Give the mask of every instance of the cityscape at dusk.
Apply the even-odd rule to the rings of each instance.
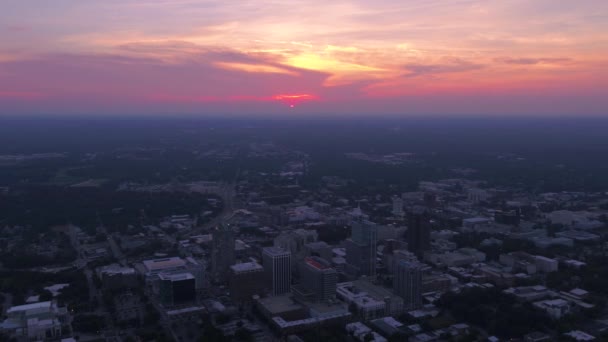
[[[608,342],[608,0],[0,0],[0,342]]]

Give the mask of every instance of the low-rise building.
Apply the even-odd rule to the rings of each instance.
[[[571,307],[568,301],[561,299],[549,299],[536,302],[533,303],[534,306],[544,311],[551,317],[555,319],[559,319],[565,315],[571,312]]]
[[[143,304],[142,299],[139,295],[130,292],[126,292],[116,296],[113,298],[115,313],[115,317],[118,322],[137,322],[142,325],[143,321],[145,308],[144,302]]]
[[[366,280],[361,279],[350,282],[338,283],[336,291],[337,297],[357,309],[357,315],[363,319],[367,320],[381,317],[389,315],[393,316],[397,316],[403,313],[405,309],[403,299],[389,290],[373,284]]]
[[[98,277],[102,282],[102,286],[106,289],[131,288],[137,287],[139,284],[137,274],[134,268],[128,267],[124,267],[118,264],[112,264],[103,266],[96,269],[96,273]]]
[[[24,338],[28,340],[35,341],[50,339],[57,339],[61,337],[63,333],[62,327],[70,324],[70,317],[66,308],[57,307],[56,303],[52,301],[48,301],[10,307],[6,313],[7,318],[0,324],[0,330],[7,335],[19,339]]]
[[[531,302],[538,301],[545,298],[552,296],[552,292],[545,287],[540,285],[530,286],[515,287],[509,288],[503,291],[504,293],[512,295],[516,297],[519,301],[524,302]]]
[[[577,341],[594,341],[596,338],[594,336],[582,331],[578,330],[574,330],[567,333],[564,333],[565,336],[568,336],[573,339]]]

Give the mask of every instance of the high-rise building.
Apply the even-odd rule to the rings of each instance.
[[[211,253],[212,272],[213,276],[216,281],[226,281],[231,267],[235,262],[235,241],[234,232],[231,227],[221,224],[212,231],[212,255]]]
[[[399,197],[395,195],[392,199],[392,203],[393,207],[392,212],[394,216],[400,217],[404,216],[404,212],[403,207],[404,209],[404,204],[403,200]]]
[[[396,268],[396,264],[401,260],[414,261],[419,262],[418,258],[412,253],[406,250],[401,249],[397,249],[392,251],[385,251],[385,254],[383,255],[384,265],[386,266],[386,270],[389,274],[393,274]]]
[[[404,307],[407,309],[415,309],[421,307],[422,303],[422,281],[423,265],[417,261],[400,260],[396,263],[396,267],[393,282],[393,286],[395,293],[403,298],[404,302]]]
[[[265,247],[262,252],[262,259],[267,281],[271,290],[271,295],[279,295],[287,293],[290,291],[291,283],[291,253],[284,249],[276,247]]]
[[[196,298],[195,278],[191,273],[185,272],[183,273],[162,273],[158,276],[160,280],[159,285],[159,294],[160,302],[164,305],[170,306],[194,302]]]
[[[316,242],[319,234],[314,230],[296,229],[297,230],[284,231],[276,237],[273,242],[273,246],[288,250],[291,254],[292,272],[296,277],[299,271],[298,264],[303,260],[306,255],[306,251],[305,248],[306,244]]]
[[[332,247],[323,241],[309,243],[304,246],[304,252],[305,256],[317,256],[329,261],[333,256]]]
[[[420,259],[422,259],[424,252],[430,249],[430,233],[431,229],[430,222],[430,216],[424,207],[415,207],[408,215],[408,225],[407,236],[408,250],[416,255]]]
[[[336,285],[338,277],[337,272],[331,266],[329,262],[322,258],[314,256],[310,257],[306,257],[301,264],[301,282],[299,285],[294,287],[294,293],[300,292],[302,296],[315,301],[326,301],[335,298],[336,290]]]
[[[230,285],[231,295],[234,300],[238,302],[244,302],[251,301],[253,295],[259,295],[265,292],[264,269],[259,263],[251,261],[253,262],[239,263],[231,266],[230,279],[229,283]]]
[[[374,276],[376,272],[376,260],[377,228],[375,224],[369,221],[363,220],[357,220],[352,222],[351,231],[351,238],[346,240],[346,255],[347,271],[356,276]]]
[[[160,284],[159,284],[161,275],[188,273],[194,277],[195,289],[198,291],[203,289],[204,285],[204,266],[192,258],[190,257],[184,259],[177,257],[172,257],[170,258],[144,260],[141,265],[135,265],[145,277],[146,284],[151,287],[154,293],[158,293]]]

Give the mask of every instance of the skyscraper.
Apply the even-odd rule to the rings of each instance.
[[[231,266],[230,279],[229,283],[231,295],[234,300],[238,302],[244,302],[251,301],[253,295],[260,295],[264,293],[265,285],[265,279],[264,268],[256,262],[247,262],[245,263],[239,263]]]
[[[164,305],[170,306],[192,302],[196,301],[195,277],[190,273],[184,272],[182,273],[171,273],[167,274],[163,273],[159,274],[160,282],[159,292],[160,302]]]
[[[421,289],[422,287],[422,264],[416,261],[400,260],[396,263],[396,267],[393,282],[393,286],[395,293],[403,298],[404,302],[404,307],[407,309],[415,309],[421,307],[422,301]]]
[[[230,269],[230,266],[235,265],[235,242],[234,231],[228,226],[221,224],[212,231],[212,253],[211,257],[212,265],[212,272],[213,276],[216,281],[223,281],[227,280]]]
[[[291,283],[291,254],[289,251],[276,247],[265,247],[262,252],[262,257],[263,265],[266,275],[267,282],[270,286],[272,295],[279,295],[287,293],[290,291]]]
[[[319,257],[313,256],[304,258],[301,267],[301,283],[299,287],[307,290],[312,293],[313,300],[320,301],[325,301],[335,297],[337,280],[338,276],[336,271],[330,266],[329,262]]]
[[[398,217],[402,217],[404,214],[403,208],[404,204],[403,199],[402,201],[401,197],[395,196],[392,199],[392,204],[393,208],[392,211],[393,215],[397,216]]]
[[[408,215],[408,227],[407,234],[408,250],[413,253],[419,258],[422,259],[425,251],[429,250],[430,246],[430,216],[424,207],[414,207]]]
[[[368,276],[374,276],[376,272],[376,255],[377,229],[376,225],[372,222],[361,219],[352,222],[351,233],[351,238],[346,240],[346,260],[348,269],[350,273],[359,276],[363,275]]]

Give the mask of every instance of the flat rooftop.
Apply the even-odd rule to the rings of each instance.
[[[323,260],[319,258],[309,257],[305,257],[305,262],[309,265],[319,270],[324,270],[329,269],[331,268],[329,264]]]
[[[383,299],[387,297],[398,297],[394,292],[387,288],[374,284],[369,281],[363,279],[359,279],[352,282],[355,287],[364,292],[367,292],[369,296],[378,299]]]
[[[51,301],[46,301],[44,302],[34,303],[16,306],[11,307],[7,310],[7,314],[10,313],[24,311],[26,311],[44,309],[50,310],[52,303]]]
[[[263,254],[266,254],[272,256],[279,256],[286,255],[290,254],[290,252],[281,248],[277,247],[266,247],[264,248],[263,249]]]
[[[194,279],[194,277],[191,273],[187,272],[183,272],[185,273],[172,273],[174,274],[168,273],[170,274],[162,273],[158,277],[162,280],[178,281],[185,280]]]
[[[165,269],[172,268],[182,267],[186,265],[186,262],[182,259],[178,257],[170,257],[172,258],[167,258],[147,260],[143,261],[144,266],[145,266],[148,272],[152,271],[161,270]]]
[[[277,296],[262,298],[258,299],[258,302],[267,310],[273,315],[278,315],[284,312],[293,311],[303,309],[303,306],[294,301],[288,293],[287,295]]]
[[[230,266],[231,269],[236,273],[249,272],[254,271],[263,270],[263,268],[259,263],[255,262],[246,262],[244,263],[240,263]]]

